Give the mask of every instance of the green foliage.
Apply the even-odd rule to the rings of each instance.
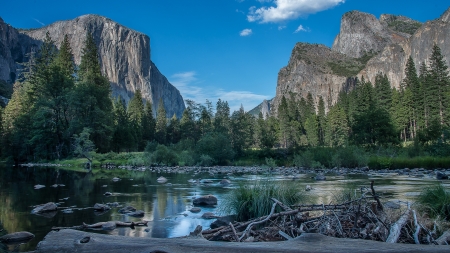
[[[12,85],[6,83],[5,81],[1,80],[0,81],[0,96],[2,96],[6,98],[10,99],[13,92]],[[6,105],[1,104],[1,100],[0,102],[0,106],[4,107]]]
[[[357,75],[364,67],[364,65],[356,61],[345,61],[339,60],[336,62],[328,62],[327,64],[335,75],[346,77],[352,77]]]
[[[276,161],[272,158],[270,157],[266,157],[265,159],[265,163],[269,168],[273,168],[277,167]]]
[[[194,155],[193,152],[187,150],[183,150],[178,156],[178,165],[181,166],[191,166],[195,165]]]
[[[300,186],[294,186],[286,184],[287,183],[268,180],[262,181],[254,181],[253,183],[247,182],[247,184],[241,184],[227,195],[225,197],[220,207],[221,210],[225,213],[237,214],[237,221],[246,221],[253,218],[269,215],[273,202],[270,198],[275,198],[288,206],[301,203],[307,199],[305,192],[301,190]],[[279,206],[276,210],[280,211]]]
[[[177,165],[178,161],[178,158],[175,152],[164,145],[158,145],[155,152],[153,153],[152,157],[152,161],[157,164],[171,166]]]
[[[88,128],[84,128],[82,132],[79,135],[75,134],[73,136],[73,153],[75,156],[87,158],[90,163],[92,162],[92,155],[91,153],[95,151],[95,147],[94,143],[90,140],[90,134],[91,130]]]
[[[390,22],[388,22],[388,27],[394,30],[412,35],[413,34],[422,26],[422,23],[413,21],[411,22],[407,22],[399,20],[395,19],[397,20],[393,20]]]
[[[445,220],[450,220],[450,192],[442,184],[438,184],[438,185],[427,187],[424,189],[418,197],[417,200],[420,205],[421,209],[425,211],[433,217],[439,217],[447,219]]]
[[[198,142],[196,146],[196,152],[201,155],[206,155],[212,158],[216,162],[221,165],[227,164],[227,161],[232,160],[234,156],[234,152],[231,146],[230,140],[226,135],[219,133],[208,133],[201,138]]]
[[[368,163],[368,166],[372,169],[391,169],[414,168],[423,168],[428,169],[441,168],[445,168],[450,167],[450,157],[436,157],[428,156],[412,157],[402,156],[398,157],[380,156],[370,156]]]
[[[201,155],[200,156],[199,162],[198,164],[199,166],[203,166],[207,167],[211,166],[215,163],[216,163],[215,159],[208,155],[203,154]]]

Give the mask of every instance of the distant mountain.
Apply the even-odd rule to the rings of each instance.
[[[73,51],[76,65],[80,63],[83,44],[87,33],[93,34],[98,48],[102,71],[110,80],[113,97],[121,96],[126,102],[130,100],[137,89],[141,90],[144,99],[153,104],[154,112],[156,112],[160,98],[164,101],[167,117],[172,117],[174,113],[180,118],[185,108],[184,101],[180,93],[174,86],[170,84],[166,77],[160,73],[155,64],[151,61],[150,48],[150,38],[146,35],[123,26],[105,17],[94,15],[84,15],[72,20],[60,21],[38,29],[18,30],[8,25],[0,17],[0,79],[12,83],[18,76],[20,68],[16,62],[23,62],[27,60],[25,55],[32,50],[37,50],[41,45],[47,30],[58,48],[65,35],[68,35]]]
[[[248,112],[250,114],[256,117],[259,117],[259,113],[261,112],[265,120],[268,116],[272,115],[270,113],[271,104],[273,99],[269,99],[271,100],[265,100],[260,104]]]
[[[450,64],[450,8],[440,18],[423,24],[406,17],[386,14],[381,15],[380,19],[376,19],[373,15],[357,11],[352,11],[344,14],[341,20],[341,28],[331,49],[324,45],[301,43],[297,43],[292,51],[288,65],[279,71],[276,91],[276,95],[271,104],[272,114],[276,114],[282,97],[292,94],[298,99],[302,97],[306,98],[307,94],[311,93],[317,105],[320,96],[324,99],[326,108],[335,103],[340,91],[350,91],[356,83],[356,77],[360,79],[363,77],[374,84],[377,73],[383,73],[387,75],[393,87],[399,88],[403,79],[407,59],[411,54],[418,70],[421,63],[428,60],[434,43],[438,45],[448,64]]]

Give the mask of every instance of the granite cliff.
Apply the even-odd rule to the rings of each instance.
[[[450,64],[450,8],[440,18],[423,24],[406,17],[386,14],[381,15],[379,20],[370,14],[354,11],[344,14],[341,20],[341,28],[331,48],[321,45],[316,45],[301,43],[296,43],[287,66],[279,70],[276,96],[271,104],[272,114],[276,114],[281,98],[291,93],[297,98],[306,97],[309,91],[317,104],[319,96],[323,96],[327,109],[329,106],[327,102],[335,103],[339,92],[351,90],[355,84],[355,77],[364,78],[374,83],[377,73],[383,73],[387,75],[393,87],[398,88],[404,78],[404,72],[407,59],[411,54],[418,70],[421,63],[427,61],[430,56],[433,45],[438,44],[448,64]]]
[[[144,99],[153,104],[154,112],[156,112],[160,99],[163,99],[168,118],[175,114],[180,118],[185,108],[184,101],[178,90],[170,84],[166,77],[161,74],[151,59],[150,38],[146,35],[123,26],[107,18],[96,15],[84,15],[72,20],[60,21],[38,29],[24,30],[16,30],[0,21],[0,27],[7,27],[7,30],[0,30],[0,37],[14,38],[0,46],[0,51],[4,48],[11,54],[6,56],[4,61],[0,57],[0,70],[7,66],[9,70],[0,71],[0,78],[4,80],[13,81],[11,77],[7,78],[7,75],[16,76],[19,68],[13,63],[23,61],[25,54],[41,45],[47,30],[58,48],[67,33],[73,50],[76,65],[81,62],[81,53],[87,33],[93,33],[98,48],[102,71],[110,80],[113,97],[121,96],[127,103],[132,97],[136,90],[141,90]],[[4,32],[8,31],[11,36]]]

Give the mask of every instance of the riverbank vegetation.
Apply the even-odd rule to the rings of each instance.
[[[392,88],[386,75],[378,73],[374,84],[361,79],[347,92],[341,91],[336,101],[331,98],[314,98],[309,93],[305,98],[293,93],[284,95],[273,115],[251,115],[242,108],[231,113],[227,102],[220,99],[214,104],[207,100],[204,104],[186,99],[186,108],[181,117],[166,115],[163,101],[145,102],[140,91],[136,91],[133,98],[127,103],[120,98],[112,98],[109,82],[102,73],[94,40],[91,35],[87,35],[80,66],[75,65],[71,48],[67,38],[61,43],[58,51],[48,33],[39,51],[29,53],[20,78],[15,84],[12,95],[2,88],[2,94],[12,97],[6,107],[0,110],[1,146],[0,155],[3,160],[16,163],[47,162],[76,165],[91,163],[95,166],[107,164],[139,166],[191,166],[236,165],[240,166],[261,165],[270,167],[279,166],[292,166],[318,168],[349,167],[368,167],[376,169],[389,169],[419,167],[427,168],[450,167],[450,144],[449,139],[450,113],[447,108],[450,101],[450,79],[448,69],[439,47],[435,46],[427,64],[422,64],[418,73],[411,57],[408,61],[402,86],[397,89]]]

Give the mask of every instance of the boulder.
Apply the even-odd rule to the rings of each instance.
[[[108,205],[96,203],[93,208],[96,211],[106,211],[111,209]]]
[[[37,214],[49,212],[57,211],[57,206],[56,204],[52,202],[48,202],[48,203],[36,206],[32,211],[33,214]]]
[[[22,232],[17,232],[5,235],[0,237],[0,242],[3,243],[8,244],[21,243],[25,243],[34,238],[35,236],[35,235],[29,232],[25,231],[20,231]]]
[[[220,184],[224,186],[228,186],[227,185],[231,184],[231,181],[227,179],[224,179],[220,181]]]
[[[45,185],[42,185],[38,184],[34,186],[34,189],[40,189],[45,188]]]
[[[213,213],[211,212],[208,212],[204,213],[201,217],[201,218],[206,219],[213,219],[218,217]]]
[[[169,180],[168,179],[162,176],[158,178],[157,181],[159,183],[165,183]]]
[[[121,178],[115,177],[111,180],[114,182],[117,182],[121,180],[119,179]]]
[[[194,207],[189,210],[189,211],[193,213],[197,213],[201,212],[201,208],[198,207]]]
[[[143,217],[145,214],[145,212],[141,210],[137,210],[137,211],[127,213],[128,216],[137,217]]]
[[[228,216],[218,217],[217,220],[211,223],[210,228],[213,229],[223,226],[229,226],[230,221],[231,222],[234,222],[236,219],[236,215],[226,215]]]
[[[207,196],[202,196],[193,200],[193,204],[202,206],[200,205],[206,206],[217,205],[217,197],[216,197],[212,195],[205,195]]]
[[[122,208],[119,210],[118,211],[119,213],[123,214],[132,213],[130,212],[135,212],[136,210],[137,209],[131,206],[127,206],[123,208]]]
[[[317,181],[325,181],[326,179],[327,178],[323,175],[316,175],[314,179]]]
[[[440,172],[437,172],[436,175],[436,179],[439,180],[447,180],[449,178],[448,175],[445,174]]]
[[[305,190],[306,191],[311,191],[312,189],[313,188],[309,185],[306,185]]]
[[[113,194],[110,192],[106,192],[105,191],[104,196],[111,196]]]

